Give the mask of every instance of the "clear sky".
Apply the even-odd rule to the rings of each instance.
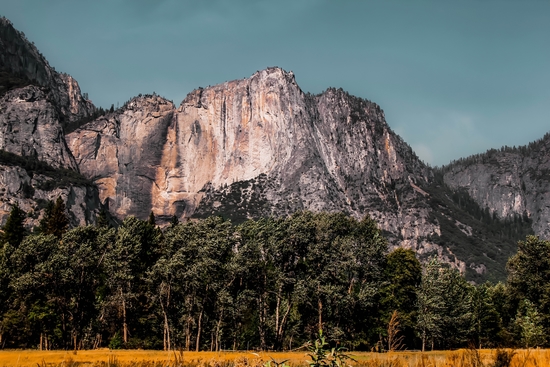
[[[354,95],[376,102],[384,109],[388,124],[409,143],[424,161],[433,165],[445,164],[454,159],[507,145],[522,145],[542,137],[550,128],[550,0],[408,0],[404,1],[298,0],[164,0],[96,0],[90,1],[62,0],[0,0],[0,15],[4,15],[35,44],[57,70],[71,74],[96,105],[106,107],[123,103],[139,93],[157,93],[179,104],[192,89],[246,77],[269,66],[278,66],[295,73],[297,82],[305,92],[320,93],[328,87],[340,87]]]

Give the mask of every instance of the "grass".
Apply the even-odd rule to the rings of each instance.
[[[308,357],[305,352],[263,352],[259,353],[247,352],[182,352],[174,351],[170,352],[143,350],[116,350],[102,349],[85,351],[56,351],[14,350],[0,351],[0,366],[21,367],[82,367],[86,366],[101,367],[174,367],[178,366],[193,367],[263,367],[266,362],[272,360],[280,362],[288,359],[287,366],[307,366]],[[495,350],[458,350],[459,351],[411,352],[394,352],[385,354],[361,352],[351,353],[356,361],[351,364],[360,367],[505,367],[505,364],[495,364]],[[529,367],[550,366],[550,350],[516,350],[509,367]]]

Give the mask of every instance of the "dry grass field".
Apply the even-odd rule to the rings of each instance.
[[[105,349],[85,351],[53,351],[19,350],[0,351],[0,366],[13,367],[81,367],[89,366],[100,367],[209,367],[260,367],[273,360],[280,362],[287,360],[287,364],[291,366],[307,366],[308,357],[305,352],[291,352],[287,353],[275,352],[264,352],[260,353],[242,352],[169,352],[142,350],[112,350]],[[495,364],[495,350],[458,350],[460,351],[412,352],[399,352],[382,354],[361,352],[350,353],[356,360],[350,364],[360,367],[489,367],[495,366],[502,367],[507,365]],[[550,366],[550,350],[516,350],[510,365],[512,367],[537,367]],[[276,367],[272,361],[270,367]]]

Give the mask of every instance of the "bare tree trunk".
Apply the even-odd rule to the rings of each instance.
[[[123,319],[123,338],[124,344],[127,344],[128,338],[128,333],[126,319],[126,303],[124,299],[123,299],[122,303]],[[122,291],[121,292],[122,294]]]
[[[288,301],[287,308],[280,322],[276,331],[277,349],[282,349],[283,347],[283,342],[285,326],[292,306],[292,302]]]
[[[258,304],[259,308],[258,312],[259,316],[259,321],[258,328],[260,340],[260,349],[265,351],[266,347],[265,322],[266,317],[265,306],[265,302],[262,294],[260,296]]]
[[[171,346],[170,333],[168,320],[167,315],[163,307],[164,321],[164,349],[165,351],[169,351],[171,350]]]
[[[199,350],[200,344],[201,328],[201,324],[202,320],[203,310],[201,310],[200,314],[199,314],[197,335],[196,346],[196,352],[200,351]]]
[[[322,303],[321,298],[318,298],[318,329],[321,330],[322,330],[322,307],[323,307]]]
[[[162,301],[162,297],[160,294],[160,301],[162,310],[164,317],[164,350],[166,351],[170,351],[171,349],[170,331],[169,327],[169,323],[166,310],[169,306],[170,300],[170,291],[171,289],[169,283],[167,286],[166,303],[166,307],[165,307],[163,302]],[[162,283],[161,286],[162,288]]]
[[[278,334],[279,326],[279,316],[280,310],[281,296],[280,294],[282,290],[282,285],[280,285],[278,290],[277,297],[275,315],[275,329],[277,334]]]
[[[188,314],[187,322],[186,339],[186,351],[189,351],[190,345],[190,317]]]
[[[422,352],[426,351],[425,350],[426,339],[426,335],[425,331],[423,331],[422,336]]]
[[[40,341],[39,350],[42,351],[43,349],[43,333],[40,333]]]
[[[221,326],[222,321],[223,317],[223,308],[221,312],[220,310],[220,313],[216,327],[215,343],[216,347],[216,351],[219,351],[219,347],[220,343],[219,342]],[[232,349],[235,350],[235,348]]]

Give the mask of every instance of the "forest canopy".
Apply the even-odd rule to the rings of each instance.
[[[550,271],[550,243],[531,236],[519,243],[518,252],[508,263],[509,279],[507,283],[471,285],[455,270],[433,258],[422,266],[412,250],[398,248],[391,251],[375,222],[368,217],[358,220],[341,213],[298,212],[289,217],[249,220],[237,225],[218,217],[180,223],[176,220],[162,230],[155,225],[154,216],[145,221],[128,216],[117,229],[110,227],[107,220],[98,220],[98,225],[68,229],[63,215],[64,205],[58,200],[49,210],[41,226],[25,236],[12,235],[22,230],[22,210],[15,206],[5,226],[0,251],[0,347],[5,348],[79,349],[106,347],[201,350],[239,349],[292,350],[315,338],[321,329],[329,341],[356,350],[384,350],[464,347],[473,343],[478,346],[546,346],[545,332],[550,325],[547,290]]]

